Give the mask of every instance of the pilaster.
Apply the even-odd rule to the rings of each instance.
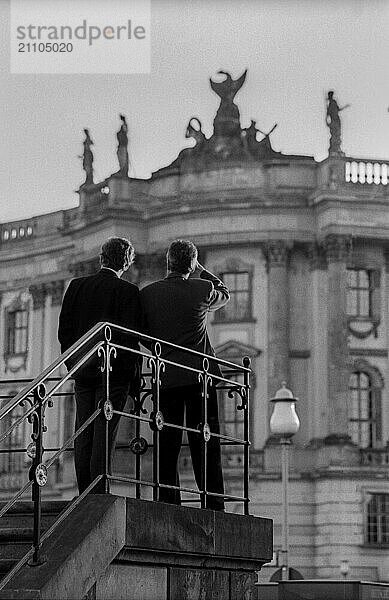
[[[329,433],[327,441],[331,443],[340,442],[348,442],[350,438],[347,433],[348,423],[349,371],[350,367],[348,346],[347,341],[348,335],[346,301],[347,287],[347,261],[349,254],[349,237],[340,235],[329,235],[325,240],[324,246],[326,251],[327,263],[328,285],[327,308],[327,373],[329,420],[328,425]]]
[[[33,301],[32,337],[33,341],[32,349],[32,364],[31,362],[32,374],[35,376],[44,368],[46,336],[45,337],[46,317],[46,307],[47,285],[44,283],[40,283],[29,286],[29,291],[32,297]]]
[[[282,381],[289,381],[290,374],[289,361],[289,296],[287,267],[289,252],[286,242],[279,240],[268,242],[263,248],[267,261],[268,284],[268,392],[272,396],[280,386]]]

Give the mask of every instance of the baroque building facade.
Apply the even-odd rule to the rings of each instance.
[[[0,225],[0,370],[2,402],[22,388],[24,381],[33,378],[58,356],[57,325],[63,292],[71,278],[96,271],[100,246],[110,235],[130,237],[137,251],[136,262],[127,276],[140,287],[165,275],[165,248],[176,237],[193,239],[207,268],[223,277],[231,292],[231,303],[210,318],[210,332],[218,355],[237,362],[248,354],[253,368],[250,416],[251,454],[250,513],[275,519],[275,550],[281,546],[281,509],[280,448],[269,432],[270,400],[284,380],[298,398],[297,409],[302,425],[291,447],[290,564],[306,578],[338,578],[341,559],[350,561],[350,577],[389,582],[389,423],[388,368],[389,316],[388,312],[389,258],[388,167],[385,161],[349,157],[340,149],[340,121],[328,119],[331,137],[328,157],[319,163],[312,156],[286,155],[274,150],[268,133],[259,141],[255,120],[243,130],[234,97],[244,82],[246,73],[234,82],[227,73],[223,81],[210,83],[220,99],[212,136],[207,139],[197,118],[190,119],[186,134],[195,144],[181,151],[176,160],[144,180],[128,178],[127,125],[124,116],[118,136],[119,171],[96,184],[93,180],[93,157],[88,130],[84,144],[85,183],[80,187],[78,207]],[[30,431],[17,428],[0,453],[0,491],[4,498],[23,483],[28,462],[24,453],[7,452],[27,445]],[[48,415],[46,448],[56,448],[73,433],[74,407],[71,398],[58,398]],[[58,463],[46,494],[72,498],[75,487],[70,453]],[[229,490],[239,490],[240,455],[229,449],[222,456]],[[225,432],[240,434],[239,412],[231,411],[221,396],[220,409]],[[119,468],[125,470],[128,450],[118,451]],[[268,580],[277,567],[264,567],[259,578]],[[122,424],[119,443],[128,441],[129,428]],[[15,410],[3,428],[19,415]],[[181,467],[187,472],[185,455]]]

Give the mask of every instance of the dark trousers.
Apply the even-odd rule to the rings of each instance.
[[[105,473],[105,456],[106,422],[104,414],[100,413],[95,419],[74,441],[74,456],[77,481],[80,495],[98,475]],[[88,384],[76,382],[75,387],[76,413],[75,431],[97,410],[100,401],[104,402],[104,390],[101,384]],[[116,384],[112,382],[110,388],[110,397],[114,410],[123,411],[129,390],[129,384]],[[112,473],[112,461],[120,416],[115,414],[108,423],[108,455],[109,459],[108,474]],[[91,493],[104,493],[105,489],[104,478],[91,490]]]
[[[165,422],[183,426],[184,422],[184,410],[186,414],[186,426],[196,430],[201,420],[201,410],[203,400],[201,396],[201,385],[195,385],[186,386],[164,389],[160,390],[160,409],[163,414]],[[165,426],[159,434],[160,448],[160,458],[159,462],[160,482],[169,485],[179,486],[179,476],[177,466],[179,454],[182,442],[182,430]],[[221,461],[220,439],[212,436],[207,444],[207,491],[224,494],[224,488]],[[191,432],[187,432],[193,468],[197,485],[201,490],[201,447],[203,443],[203,435]],[[216,389],[212,386],[209,391],[207,420],[212,433],[220,433]],[[160,488],[160,500],[167,503],[180,504],[181,500],[179,491],[164,488]],[[215,510],[224,510],[224,499],[210,496],[206,498],[206,507]]]

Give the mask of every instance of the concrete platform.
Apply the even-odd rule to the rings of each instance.
[[[42,552],[47,561],[39,567],[24,566],[0,594],[0,599],[25,598],[48,599],[129,600],[221,600],[254,598],[257,592],[255,572],[272,559],[272,520],[255,517],[229,514],[107,495],[90,495],[83,501],[42,546]]]

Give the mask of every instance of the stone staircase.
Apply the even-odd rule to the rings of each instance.
[[[31,548],[33,539],[33,503],[28,501],[18,501],[0,520],[0,583],[3,578],[13,567]],[[52,501],[42,501],[41,529],[42,533],[48,529],[68,504],[66,501]],[[0,511],[6,503],[0,501]]]

